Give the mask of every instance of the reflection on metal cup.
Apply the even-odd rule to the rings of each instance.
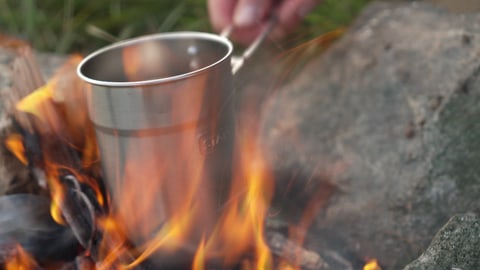
[[[231,174],[234,128],[233,101],[234,94],[231,65],[232,44],[225,38],[213,34],[193,32],[175,32],[142,37],[114,44],[88,55],[78,67],[78,75],[92,86],[87,92],[89,115],[96,129],[105,181],[112,200],[112,210],[124,224],[132,241],[138,244],[148,241],[166,222],[188,212],[192,215],[190,219],[195,223],[186,240],[195,245],[201,237],[211,231],[227,196]]]

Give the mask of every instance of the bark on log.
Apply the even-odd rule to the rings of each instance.
[[[13,131],[12,122],[6,112],[6,105],[13,103],[23,95],[32,89],[22,89],[20,96],[17,90],[14,94],[10,88],[14,87],[12,80],[14,72],[13,62],[19,55],[17,51],[2,47],[0,42],[0,95],[1,99],[0,106],[0,195],[15,193],[38,193],[42,191],[38,188],[37,180],[31,175],[31,171],[14,156],[6,147],[5,142],[7,138]],[[63,60],[64,58],[50,55],[37,55],[45,79],[52,74],[55,69]],[[35,81],[32,77],[31,81],[27,81],[15,86],[29,88],[33,87],[29,82]],[[21,65],[25,66],[24,60]]]

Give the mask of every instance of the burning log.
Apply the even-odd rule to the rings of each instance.
[[[54,204],[53,215],[56,221],[60,223],[65,222],[69,227],[69,232],[75,236],[77,241],[90,253],[91,259],[97,263],[108,265],[133,265],[138,269],[149,269],[153,267],[147,259],[142,259],[138,263],[139,257],[134,247],[124,235],[114,236],[120,231],[109,231],[105,226],[102,231],[97,231],[97,222],[103,218],[107,218],[101,196],[89,180],[88,171],[82,166],[86,152],[79,152],[64,144],[63,140],[69,141],[74,133],[58,134],[60,130],[69,130],[62,125],[69,123],[68,113],[64,113],[53,99],[56,89],[52,89],[53,85],[49,83],[40,88],[34,93],[18,101],[19,97],[24,95],[12,95],[9,100],[11,108],[16,108],[13,117],[19,124],[17,130],[21,135],[23,151],[16,152],[17,158],[26,160],[26,164],[30,169],[36,165],[45,171]],[[328,266],[318,254],[303,249],[279,234],[270,234],[266,238],[250,239],[254,242],[245,244],[254,246],[267,241],[271,250],[264,250],[265,253],[271,252],[282,260],[292,265],[298,265],[306,269],[328,269]],[[262,189],[253,189],[245,194],[240,193],[232,207],[232,211],[238,211],[238,207],[253,209],[260,207],[265,211],[267,206],[263,200],[263,194],[257,193]],[[245,174],[252,173],[252,179],[256,179],[254,184],[265,180],[260,177],[266,177],[264,165],[260,159],[252,165],[245,160]],[[255,216],[250,220],[244,220],[243,214],[232,212],[239,216],[232,216],[236,222],[252,222],[248,226],[263,226],[262,221]],[[78,257],[78,261],[69,265],[74,268],[79,268],[81,263],[90,264],[90,259]],[[189,260],[169,263],[167,258],[167,265],[178,268],[179,262],[183,265],[190,265]],[[205,263],[210,268],[224,268],[223,262],[218,264],[214,261]],[[246,180],[239,179],[237,184],[241,191]],[[243,142],[253,150],[252,140]],[[232,269],[241,268],[235,263],[229,263]],[[40,126],[38,121],[43,121],[48,125]],[[188,255],[195,253],[197,248],[193,248]],[[250,196],[244,201],[240,198]],[[251,260],[259,255],[253,254]],[[245,236],[250,237],[247,230]],[[24,61],[22,66],[28,66]],[[34,139],[28,141],[29,136]],[[27,154],[33,150],[33,154]],[[107,252],[106,256],[101,254]]]
[[[10,260],[11,256],[16,254],[18,244],[38,261],[43,264],[59,261],[69,261],[76,257],[78,250],[78,243],[71,230],[67,227],[58,224],[50,217],[50,201],[48,197],[28,194],[20,194],[16,195],[0,196],[0,264],[4,264]]]
[[[66,193],[60,206],[63,216],[82,246],[87,250],[91,250],[92,244],[94,237],[96,227],[95,224],[96,217],[101,214],[101,209],[95,208],[94,203],[95,197],[91,198],[83,191],[81,185],[73,175],[68,175],[61,177],[61,179],[66,189]]]
[[[3,103],[0,109],[5,110],[0,112],[0,147],[0,194],[25,192],[30,193],[39,193],[43,192],[31,169],[27,167],[26,160],[17,158],[8,148],[17,147],[20,153],[24,147],[15,140],[9,140],[9,136],[13,134],[17,131],[18,124],[11,116],[16,115],[24,124],[27,129],[31,128],[29,121],[23,116],[15,113],[14,106],[21,99],[33,91],[43,83],[31,51],[28,47],[22,47],[19,51],[20,55],[14,65],[12,77],[12,89],[7,90],[0,92]]]
[[[75,261],[68,265],[72,268],[90,267],[94,262],[107,268],[119,265],[129,265],[138,269],[151,269],[158,266],[158,261],[166,260],[159,265],[183,269],[193,264],[211,269],[239,269],[250,268],[257,263],[260,268],[274,265],[270,262],[271,252],[280,261],[309,270],[329,269],[327,263],[315,252],[306,250],[278,233],[269,232],[265,235],[256,235],[256,230],[260,230],[264,225],[264,219],[258,217],[266,214],[271,194],[272,184],[266,165],[254,145],[255,139],[251,134],[241,143],[252,156],[243,157],[239,166],[242,170],[236,182],[236,191],[224,217],[230,219],[230,223],[220,224],[219,228],[223,231],[231,230],[230,226],[239,226],[238,230],[243,231],[243,239],[236,236],[235,229],[221,239],[217,234],[211,234],[215,244],[233,251],[228,263],[216,258],[199,258],[201,247],[193,247],[186,252],[176,252],[174,257],[168,249],[152,264],[142,248],[132,244],[120,229],[109,230],[108,225],[97,227],[103,221],[110,222],[101,185],[101,178],[90,162],[95,161],[95,144],[89,144],[87,140],[93,138],[88,125],[84,125],[85,118],[75,119],[71,110],[84,109],[81,97],[75,96],[75,91],[82,88],[74,86],[69,91],[69,97],[74,96],[74,101],[80,100],[79,105],[68,98],[62,91],[65,83],[70,87],[75,78],[69,77],[72,73],[60,73],[63,77],[56,77],[46,84],[42,84],[40,73],[34,61],[31,53],[25,52],[16,63],[13,92],[7,92],[7,107],[14,125],[6,134],[6,140],[11,139],[9,150],[15,154],[29,172],[39,168],[44,171],[52,202],[52,214],[55,221],[64,225],[55,225],[66,229],[75,246],[79,244],[89,253],[87,258],[83,252],[77,252]],[[43,257],[27,246],[27,251],[38,259]],[[23,247],[23,239],[17,239]],[[85,138],[77,135],[87,133]],[[19,137],[12,137],[12,133],[16,133]],[[15,148],[13,143],[17,143],[19,147]],[[268,259],[259,260],[263,256]]]
[[[37,194],[43,192],[32,172],[16,157],[8,149],[4,143],[0,143],[0,194],[29,193]],[[11,118],[10,119],[4,115],[0,115],[0,141],[5,142],[14,129]]]
[[[12,78],[12,89],[4,92],[4,100],[7,114],[1,114],[5,120],[1,130],[2,139],[5,143],[4,155],[10,159],[2,159],[7,166],[11,160],[21,161],[21,166],[31,177],[26,182],[30,184],[42,181],[48,182],[48,186],[42,188],[44,195],[48,189],[52,194],[53,202],[46,201],[52,205],[52,216],[61,224],[64,218],[71,229],[67,230],[76,237],[75,245],[78,241],[84,248],[89,249],[93,238],[94,230],[95,215],[102,212],[101,187],[85,184],[96,176],[96,170],[82,172],[90,167],[95,156],[88,152],[88,148],[80,155],[75,147],[86,143],[77,139],[81,134],[68,133],[68,126],[63,126],[64,123],[75,122],[72,117],[79,118],[70,114],[68,109],[77,108],[80,100],[76,94],[81,88],[71,88],[74,81],[68,76],[71,72],[62,71],[66,81],[56,79],[56,92],[50,92],[48,84],[44,86],[40,71],[30,50],[26,48],[19,51],[20,55],[15,59]],[[85,183],[80,183],[76,177],[67,173],[72,170],[83,173],[81,180]],[[66,110],[54,102],[60,102],[68,106]],[[65,87],[69,87],[69,97],[64,96]],[[76,104],[67,104],[72,98]],[[20,179],[12,179],[18,184]],[[86,145],[91,149],[95,145]],[[34,173],[41,169],[41,174]],[[52,117],[52,119],[46,119],[41,117]],[[67,132],[59,132],[59,130],[67,130]],[[19,229],[20,233],[26,229]],[[6,168],[8,172],[12,168]],[[21,239],[15,239],[21,243]],[[30,95],[34,96],[29,100]],[[64,119],[71,119],[66,122]],[[44,91],[42,87],[47,87]]]
[[[10,90],[4,92],[4,104],[8,113],[12,115],[14,119],[19,122],[21,126],[29,132],[33,132],[33,127],[31,122],[25,114],[16,110],[15,107],[22,99],[30,94],[35,90],[39,88],[45,84],[39,68],[31,50],[29,47],[25,47],[19,50],[19,55],[15,60],[13,64],[12,81],[12,85]]]
[[[273,253],[291,263],[293,263],[302,267],[302,269],[309,270],[327,270],[331,269],[329,266],[320,255],[312,251],[304,249],[285,237],[281,234],[273,232],[269,232],[271,233],[267,233],[267,241]]]

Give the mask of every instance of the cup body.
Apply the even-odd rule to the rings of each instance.
[[[90,119],[95,127],[100,153],[105,182],[111,198],[111,208],[119,220],[123,223],[132,241],[138,244],[146,243],[160,230],[164,223],[188,217],[195,224],[187,234],[188,242],[193,245],[205,234],[212,230],[228,194],[231,173],[234,131],[234,94],[230,61],[232,46],[228,40],[217,35],[194,32],[176,32],[147,36],[113,44],[86,57],[78,67],[78,75],[92,86],[86,92]]]

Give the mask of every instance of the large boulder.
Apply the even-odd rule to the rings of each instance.
[[[319,251],[332,249],[346,258],[354,259],[378,258],[384,269],[400,269],[424,250],[436,232],[453,214],[480,210],[480,103],[480,14],[457,15],[427,4],[415,3],[377,3],[368,7],[343,37],[320,57],[314,57],[298,78],[280,89],[268,101],[263,110],[262,141],[277,171],[300,170],[302,175],[317,175],[337,187],[337,191],[317,217],[306,240],[310,247]],[[312,180],[302,182],[298,177],[297,186],[305,186],[307,191],[316,189]],[[284,197],[290,206],[293,197]]]
[[[451,218],[448,222],[435,236],[427,250],[417,259],[408,265],[404,270],[426,270],[449,269],[480,269],[480,219],[477,215],[471,214],[465,214],[463,215],[457,215]]]
[[[454,12],[461,12],[465,13],[472,12],[476,12],[480,11],[480,2],[476,0],[428,0],[431,2],[439,5],[449,9],[450,10]]]

